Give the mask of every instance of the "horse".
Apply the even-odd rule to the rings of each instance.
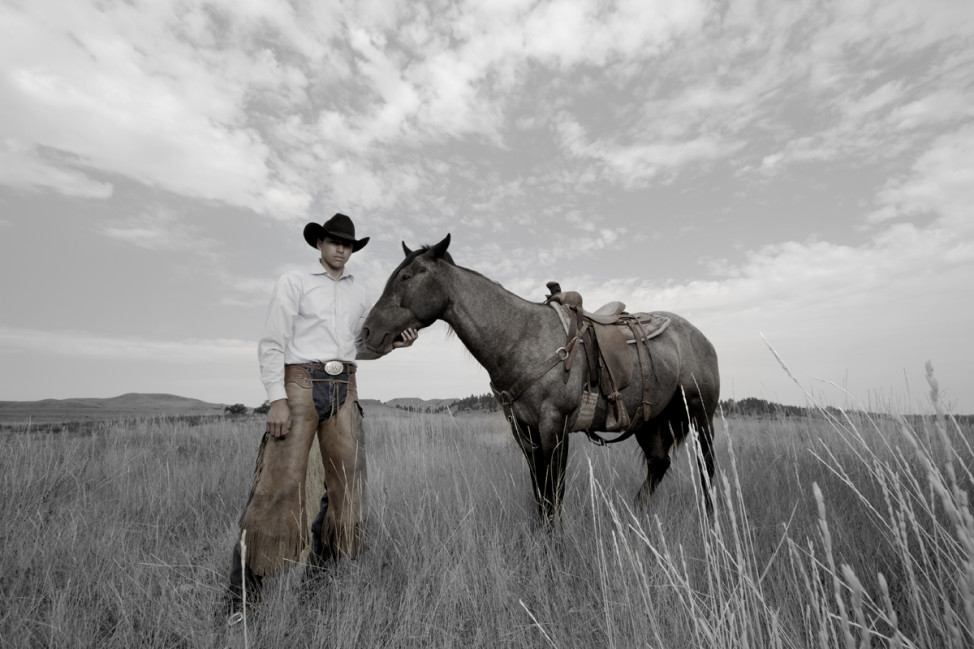
[[[565,364],[566,326],[552,305],[524,300],[478,272],[457,265],[447,250],[451,240],[449,233],[440,243],[412,250],[402,243],[405,258],[392,273],[362,327],[364,347],[377,354],[389,353],[398,334],[408,328],[422,329],[442,319],[488,373],[496,396],[500,396],[515,439],[527,461],[539,516],[544,523],[557,520],[560,515],[572,422],[579,416],[580,400],[594,370],[586,353],[579,353],[569,367]],[[712,513],[710,487],[714,473],[713,420],[719,397],[719,378],[716,351],[707,338],[692,324],[677,314],[659,311],[651,315],[670,320],[664,331],[642,343],[648,353],[640,357],[640,343],[630,344],[632,364],[650,362],[651,372],[641,372],[644,385],[637,379],[619,391],[627,412],[632,413],[631,428],[624,436],[634,435],[645,456],[647,475],[637,494],[637,505],[645,506],[670,466],[670,451],[684,441],[692,425],[699,441],[698,465],[707,512]],[[604,431],[608,405],[601,396],[589,428]]]

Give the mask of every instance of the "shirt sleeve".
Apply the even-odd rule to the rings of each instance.
[[[286,399],[286,391],[284,385],[285,350],[293,334],[294,321],[298,312],[300,297],[300,291],[294,278],[285,275],[279,279],[272,294],[264,327],[258,346],[258,352],[261,376],[268,398],[271,402],[281,399]]]

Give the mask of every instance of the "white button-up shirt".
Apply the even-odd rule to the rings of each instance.
[[[261,376],[269,401],[286,398],[284,383],[284,365],[335,360],[351,362],[358,356],[367,357],[361,335],[363,323],[374,301],[365,286],[347,271],[336,281],[317,259],[313,267],[287,273],[279,279],[273,291],[263,332],[258,345],[258,352]]]

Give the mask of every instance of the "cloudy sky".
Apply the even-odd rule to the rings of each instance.
[[[720,356],[724,397],[804,403],[805,397],[778,364],[764,339],[778,352],[804,387],[828,403],[914,410],[926,403],[925,361],[931,360],[945,400],[961,412],[974,412],[974,214],[974,4],[968,0],[845,0],[841,2],[517,0],[458,2],[373,1],[288,3],[282,0],[1,0],[0,22],[0,400],[113,396],[127,392],[164,392],[224,403],[262,403],[256,347],[273,281],[284,271],[315,260],[300,234],[304,224],[344,211],[371,242],[348,266],[378,290],[401,257],[401,240],[413,247],[452,235],[453,258],[530,300],[543,300],[547,279],[583,293],[589,306],[620,298],[633,311],[666,309],[686,315],[712,339]],[[414,347],[362,365],[359,394],[364,398],[457,397],[488,392],[487,375],[440,323],[423,333]]]

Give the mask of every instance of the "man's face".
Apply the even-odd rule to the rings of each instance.
[[[352,242],[346,240],[338,239],[326,235],[324,238],[319,240],[317,246],[321,253],[321,257],[322,261],[329,270],[335,271],[339,271],[343,270],[352,252]]]

